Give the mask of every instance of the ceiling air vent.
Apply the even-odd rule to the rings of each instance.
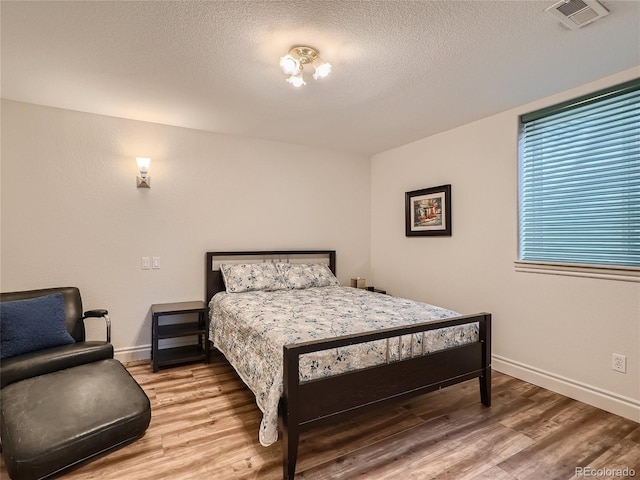
[[[570,28],[575,30],[609,14],[608,10],[596,0],[562,0],[545,10],[558,19],[564,24]]]

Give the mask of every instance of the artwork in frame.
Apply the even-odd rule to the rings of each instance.
[[[441,186],[406,192],[405,197],[405,214],[406,236],[452,236],[451,221],[451,184]]]

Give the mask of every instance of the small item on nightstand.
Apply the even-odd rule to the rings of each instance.
[[[367,286],[366,289],[367,290],[371,292],[379,293],[381,294],[385,294],[387,293],[386,290],[378,289],[373,286]]]
[[[366,281],[365,279],[360,277],[355,277],[357,278],[351,278],[351,287],[356,288],[360,288],[364,289],[366,286]]]

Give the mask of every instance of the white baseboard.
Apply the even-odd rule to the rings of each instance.
[[[142,345],[133,347],[119,348],[114,350],[114,358],[123,363],[144,360],[151,360],[151,345]],[[180,337],[160,340],[159,348],[176,347],[187,345],[192,345],[197,336],[192,337]]]
[[[640,423],[640,400],[631,398],[611,392],[586,384],[503,357],[498,355],[492,355],[492,369],[555,392]]]
[[[114,353],[114,357],[118,360],[123,363],[142,360],[151,360],[151,345],[144,345],[142,346],[115,349]]]

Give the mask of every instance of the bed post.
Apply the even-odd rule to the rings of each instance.
[[[479,323],[479,332],[480,340],[483,344],[482,353],[482,374],[479,378],[481,399],[482,404],[488,407],[491,406],[491,314],[485,314],[483,319]]]
[[[283,435],[282,441],[283,463],[283,480],[293,480],[295,476],[299,435],[298,400],[299,368],[299,357],[297,352],[290,352],[286,344],[283,348],[283,409],[282,413]]]

